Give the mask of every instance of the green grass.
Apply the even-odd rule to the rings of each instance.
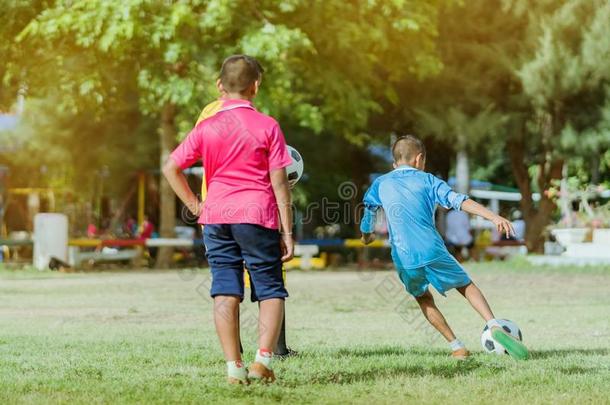
[[[318,403],[609,403],[610,393],[610,324],[610,268],[532,268],[521,262],[469,265],[468,269],[487,295],[497,315],[515,320],[521,327],[533,358],[524,362],[482,353],[478,339],[483,323],[455,292],[438,302],[457,333],[476,354],[467,363],[450,360],[446,344],[428,327],[391,272],[297,272],[289,274],[288,343],[303,355],[277,364],[278,383],[270,386],[235,387],[224,384],[225,367],[212,325],[211,301],[207,296],[208,273],[204,271],[161,272],[150,271],[64,274],[32,271],[0,271],[0,404],[9,403],[269,403],[273,402]],[[250,361],[256,348],[256,306],[249,303],[242,305],[245,360]]]

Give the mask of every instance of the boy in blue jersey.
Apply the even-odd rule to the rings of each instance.
[[[504,346],[511,356],[520,359],[528,358],[527,348],[502,329],[479,288],[474,284],[460,264],[449,254],[441,237],[435,228],[434,215],[437,204],[449,209],[461,210],[484,218],[494,223],[498,231],[507,235],[515,233],[509,221],[495,214],[483,206],[469,199],[467,195],[456,193],[443,181],[431,174],[424,172],[426,155],[423,143],[414,136],[408,135],[398,139],[393,146],[394,170],[376,179],[364,196],[365,213],[361,223],[362,240],[366,245],[374,240],[375,214],[382,207],[386,216],[392,249],[392,257],[399,276],[409,293],[414,296],[426,318],[448,341],[452,351],[452,356],[458,359],[466,359],[470,353],[456,336],[435,304],[434,299],[427,287],[431,284],[441,295],[453,288],[457,289],[483,318],[491,329],[493,338]]]

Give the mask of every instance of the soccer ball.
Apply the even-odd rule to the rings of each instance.
[[[304,166],[303,159],[299,152],[294,148],[287,145],[288,151],[292,159],[292,163],[286,167],[286,171],[290,187],[292,188],[299,181],[303,174]]]
[[[481,343],[485,351],[489,353],[494,353],[500,355],[504,354],[508,354],[504,347],[501,344],[494,340],[491,334],[491,329],[486,325],[482,332],[481,337]],[[522,334],[518,326],[513,322],[509,320],[503,319],[498,320],[498,321],[504,330],[512,336],[522,342]]]

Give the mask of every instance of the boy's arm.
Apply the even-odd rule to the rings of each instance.
[[[515,231],[511,222],[508,220],[494,213],[482,205],[470,199],[466,199],[461,205],[462,210],[471,214],[480,216],[492,222],[496,227],[499,233],[505,233],[507,238],[515,235]]]
[[[199,216],[200,212],[200,203],[198,199],[189,187],[187,180],[183,173],[181,168],[177,165],[173,158],[169,157],[163,167],[162,172],[173,190],[180,199],[194,215]]]
[[[432,175],[429,176],[432,182],[433,197],[436,203],[448,209],[462,210],[471,214],[480,216],[494,223],[499,233],[505,233],[507,237],[514,234],[514,230],[512,224],[507,219],[495,214],[485,207],[469,199],[467,195],[453,191],[448,184]]]
[[[370,188],[367,191],[363,199],[364,205],[364,213],[360,225],[360,229],[362,233],[361,240],[366,246],[375,240],[375,236],[374,232],[376,220],[376,215],[378,210],[382,205],[379,196],[379,181],[374,181]]]
[[[201,207],[199,200],[191,190],[183,173],[183,168],[189,167],[201,158],[202,137],[200,132],[196,126],[170,155],[162,168],[162,172],[173,190],[180,199],[194,215],[199,216]]]
[[[375,240],[374,227],[376,220],[376,210],[370,208],[365,206],[363,217],[361,221],[360,228],[362,234],[361,236],[361,240],[363,244],[367,245]]]
[[[292,216],[291,195],[289,189],[289,184],[285,168],[281,167],[270,171],[270,179],[278,207],[281,226],[280,230],[281,234],[282,252],[282,262],[290,261],[293,257],[294,251],[294,242],[292,236]]]

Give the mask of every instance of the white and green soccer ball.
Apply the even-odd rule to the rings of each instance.
[[[483,347],[486,352],[501,355],[508,354],[504,347],[499,343],[493,339],[490,328],[486,325],[482,332],[481,337],[481,343]],[[498,321],[502,328],[508,333],[512,336],[522,342],[522,333],[517,324],[512,321],[505,319],[500,319]]]

